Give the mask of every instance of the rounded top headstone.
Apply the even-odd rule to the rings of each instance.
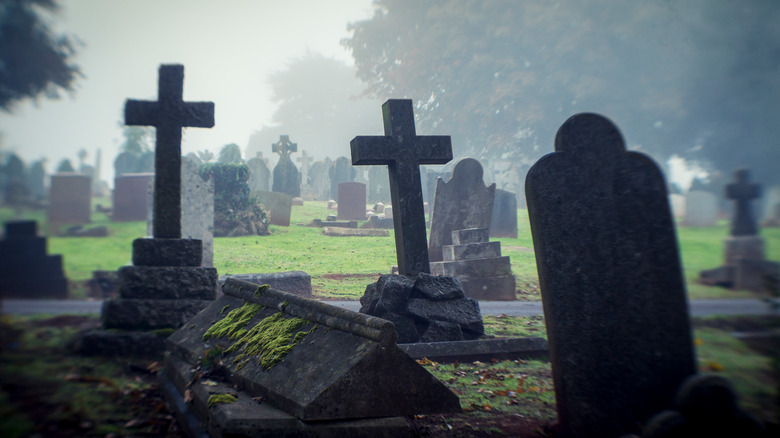
[[[476,159],[470,158],[465,158],[457,163],[453,170],[452,180],[477,181],[482,182],[483,174],[483,169],[481,164]]]
[[[600,156],[607,154],[618,154],[625,151],[624,141],[620,132],[616,125],[606,117],[593,113],[580,113],[569,118],[559,129],[555,138],[555,152],[568,152],[591,155],[596,154]]]

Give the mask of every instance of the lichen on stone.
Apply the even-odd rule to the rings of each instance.
[[[258,298],[262,296],[266,290],[270,288],[270,285],[266,284],[260,286],[255,290],[254,295],[257,299]]]
[[[229,303],[228,305],[226,305],[221,309],[220,314],[222,314],[227,311],[230,307]]]
[[[241,307],[230,311],[225,317],[214,324],[206,331],[202,337],[203,341],[212,338],[226,337],[231,340],[234,340],[246,333],[246,326],[249,322],[262,308],[260,304],[246,303]]]
[[[210,408],[220,404],[229,404],[237,402],[238,398],[231,394],[224,393],[220,394],[213,394],[208,397],[207,407]]]
[[[286,355],[308,334],[316,330],[317,324],[307,331],[298,330],[310,321],[299,317],[285,318],[285,313],[279,312],[264,319],[234,342],[224,353],[241,352],[235,358],[233,362],[237,369],[243,368],[251,358],[257,357],[259,364],[264,370],[268,370],[283,360]]]

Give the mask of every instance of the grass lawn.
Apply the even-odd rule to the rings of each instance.
[[[323,236],[321,229],[297,225],[310,223],[315,218],[323,219],[334,211],[328,210],[325,202],[306,202],[304,206],[293,206],[290,227],[271,226],[272,235],[229,238],[216,238],[214,244],[214,263],[220,275],[232,274],[302,270],[310,273],[315,297],[326,299],[358,299],[368,284],[381,274],[389,273],[392,265],[396,264],[393,232],[387,237],[341,237]],[[113,223],[103,213],[93,213],[93,222],[89,226],[106,225],[110,231],[109,238],[95,238],[51,237],[48,245],[50,254],[63,254],[66,274],[71,281],[71,297],[84,298],[86,291],[83,283],[92,276],[92,270],[113,270],[131,262],[131,241],[146,234],[145,222]],[[678,238],[689,294],[693,298],[754,297],[753,293],[699,285],[696,280],[700,270],[718,267],[723,261],[724,240],[728,233],[728,221],[721,221],[716,227],[698,228],[681,227],[677,229]],[[518,239],[500,238],[502,254],[510,257],[517,284],[517,297],[521,300],[540,300],[532,239],[526,210],[518,210]],[[780,228],[765,228],[760,231],[766,240],[767,255],[770,260],[780,261]],[[45,215],[42,211],[25,211],[22,216],[35,219],[44,225]],[[14,215],[9,208],[0,208],[0,222],[10,220]],[[107,200],[95,200],[105,205]],[[39,225],[40,230],[45,231],[45,226]]]

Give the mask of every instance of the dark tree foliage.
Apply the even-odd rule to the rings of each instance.
[[[202,178],[206,179],[210,177],[214,178],[214,236],[219,237],[249,235],[265,235],[269,234],[267,214],[258,203],[251,199],[248,182],[249,176],[249,169],[247,165],[242,163],[207,163],[201,166],[199,171]]]
[[[73,62],[75,51],[73,38],[63,35],[53,35],[46,24],[42,12],[55,12],[59,9],[56,0],[0,0],[0,109],[10,112],[16,103],[28,98],[36,100],[42,95],[48,98],[58,98],[60,90],[73,91],[74,82],[81,74],[78,67]]]

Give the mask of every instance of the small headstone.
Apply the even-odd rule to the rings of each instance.
[[[64,275],[62,264],[62,255],[47,255],[47,243],[46,238],[37,234],[37,223],[33,221],[14,221],[5,223],[5,239],[0,241],[0,299],[12,298],[23,299],[67,299],[67,280]]]
[[[682,225],[693,227],[711,227],[716,225],[718,213],[718,202],[715,194],[705,191],[689,191],[685,197],[685,218]]]
[[[273,225],[284,226],[289,226],[290,222],[292,205],[292,196],[286,193],[276,192],[252,192],[252,196],[256,198],[263,206],[264,210],[268,212],[269,223]]]
[[[514,193],[500,189],[496,189],[490,226],[490,232],[489,236],[493,238],[518,238],[518,233],[517,198]]]
[[[146,220],[149,213],[147,209],[147,193],[148,187],[154,177],[154,173],[138,173],[136,174],[125,174],[115,177],[114,181],[112,221],[139,221]]]
[[[442,250],[443,245],[452,245],[452,231],[473,228],[490,228],[495,195],[495,183],[487,187],[483,181],[483,170],[481,165],[476,159],[466,158],[457,163],[453,171],[452,177],[448,183],[439,178],[436,190],[435,202],[431,216],[431,223],[429,249],[430,262],[443,261]]]
[[[251,191],[269,191],[271,174],[267,163],[267,159],[262,159],[262,152],[257,152],[257,156],[247,161],[247,165],[250,171],[250,174],[248,183]]]
[[[47,222],[49,226],[57,224],[85,224],[90,222],[91,206],[91,179],[87,176],[71,173],[52,174],[49,195],[49,204],[47,212]]]
[[[348,157],[338,157],[329,170],[330,188],[330,197],[337,202],[339,201],[338,196],[338,184],[342,182],[353,182],[357,173],[350,163]]]
[[[385,206],[383,210],[383,214],[385,218],[389,218],[392,219],[393,217],[393,210],[392,206]]]
[[[762,224],[762,226],[767,227],[780,227],[780,203],[776,203],[771,207],[770,211],[765,220]]]
[[[290,157],[290,153],[297,152],[297,144],[290,141],[288,135],[281,135],[280,140],[272,145],[274,153],[278,153],[280,157],[279,161],[273,171],[273,179],[272,192],[286,193],[292,197],[300,197],[300,191],[301,177],[297,168]]]
[[[381,202],[377,202],[373,207],[373,211],[376,213],[380,214],[384,214],[384,212],[385,204]]]
[[[309,176],[310,184],[316,200],[326,201],[331,199],[331,182],[329,174],[332,164],[329,158],[327,160],[314,162],[309,170]]]
[[[530,169],[526,181],[526,197],[544,308],[560,426],[565,436],[612,437],[640,433],[641,425],[656,413],[670,406],[681,383],[696,372],[684,281],[663,175],[655,163],[643,154],[626,151],[620,131],[608,120],[597,114],[578,114],[567,120],[557,133],[554,152],[543,157]]]
[[[339,197],[337,216],[339,220],[366,220],[366,185],[359,182],[343,182],[338,185]]]

